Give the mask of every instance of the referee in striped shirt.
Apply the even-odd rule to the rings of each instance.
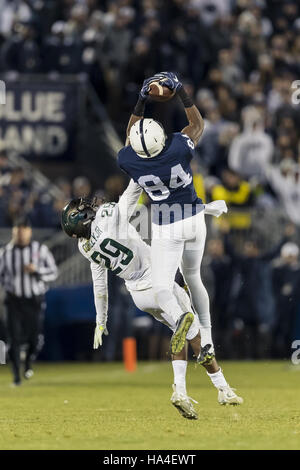
[[[30,222],[26,217],[15,221],[12,231],[12,240],[0,251],[0,281],[6,293],[5,303],[7,310],[7,329],[10,345],[9,354],[13,371],[13,382],[16,386],[21,384],[20,365],[20,345],[24,343],[28,344],[25,361],[24,377],[29,378],[33,375],[32,362],[37,352],[38,339],[42,306],[47,283],[56,279],[57,275],[57,268],[53,256],[47,247],[37,241],[32,240],[32,231]]]

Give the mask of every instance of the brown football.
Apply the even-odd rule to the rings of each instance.
[[[169,100],[175,95],[175,91],[170,90],[167,86],[164,86],[162,82],[164,80],[160,80],[160,83],[157,81],[151,83],[149,87],[149,96],[155,101],[164,102]]]

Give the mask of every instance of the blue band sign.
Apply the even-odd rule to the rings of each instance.
[[[79,112],[79,83],[65,83],[41,81],[34,80],[33,82],[20,82],[6,83],[6,89],[5,104],[0,104],[0,140],[4,142],[7,148],[12,148],[28,159],[74,159],[75,144],[77,132],[77,124]]]

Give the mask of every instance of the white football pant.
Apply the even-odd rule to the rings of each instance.
[[[152,284],[156,299],[158,304],[164,312],[178,319],[187,309],[184,310],[177,300],[173,293],[173,286],[176,273],[180,264],[182,272],[191,294],[193,306],[199,316],[201,329],[211,328],[211,323],[209,305],[209,297],[201,279],[200,270],[205,244],[206,235],[205,210],[196,215],[167,225],[158,225],[152,224],[152,237],[151,252],[152,274]]]
[[[172,312],[167,313],[162,310],[155,299],[153,288],[137,291],[129,291],[135,304],[139,309],[152,315],[157,320],[165,324],[173,331],[175,331],[177,318]],[[190,298],[183,288],[181,288],[178,284],[173,282],[173,293],[183,312],[191,311],[191,307]],[[198,317],[196,316],[186,336],[187,340],[193,339],[199,332],[200,326]]]

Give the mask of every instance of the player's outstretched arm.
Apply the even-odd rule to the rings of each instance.
[[[129,135],[131,127],[138,121],[143,117],[144,111],[143,109],[143,114],[139,115],[136,115],[134,110],[133,114],[130,117],[127,127],[126,133],[126,137],[125,146],[129,145]],[[139,102],[138,102],[136,106],[138,106]]]
[[[94,335],[94,349],[98,349],[99,346],[102,346],[102,338],[103,334],[108,336],[108,332],[106,326],[107,321],[108,303],[107,271],[108,270],[92,262],[91,264],[90,264],[93,282],[94,300],[96,311],[96,325]]]
[[[147,92],[149,84],[145,86],[145,82],[148,82],[148,80],[145,80],[142,88],[139,94],[139,97],[132,114],[130,117],[127,127],[126,134],[126,140],[125,145],[129,145],[129,136],[131,127],[144,116],[145,104],[146,104],[147,96]]]
[[[204,128],[204,121],[198,109],[194,104],[192,99],[187,93],[183,85],[179,80],[175,73],[171,72],[160,72],[156,76],[163,80],[163,84],[172,90],[175,90],[176,94],[181,100],[184,106],[186,115],[189,123],[184,129],[182,129],[181,133],[187,135],[192,141],[196,146],[203,132]]]
[[[195,145],[197,145],[203,132],[204,128],[204,121],[198,109],[193,103],[192,99],[188,95],[185,90],[183,86],[182,86],[177,93],[181,100],[184,106],[186,115],[189,123],[181,132],[183,134],[188,135]]]
[[[119,211],[121,218],[125,219],[126,223],[130,219],[134,212],[143,189],[136,183],[131,179],[127,188],[120,197],[118,204]]]
[[[127,128],[126,133],[126,140],[125,145],[129,145],[129,135],[131,127],[139,120],[144,116],[144,112],[145,106],[148,96],[149,89],[149,85],[154,81],[158,79],[161,76],[158,74],[156,74],[155,77],[151,77],[149,78],[144,80],[141,90],[139,94],[139,97],[132,114],[130,117]]]

